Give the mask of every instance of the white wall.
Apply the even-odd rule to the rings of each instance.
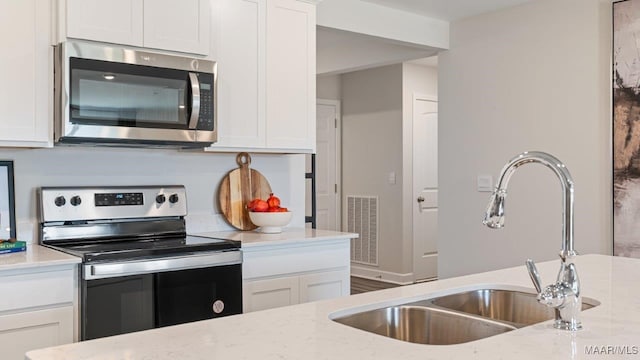
[[[342,172],[343,206],[347,195],[379,196],[379,236],[378,249],[379,269],[384,271],[402,273],[405,269],[402,246],[402,64],[388,66],[343,74],[342,79]],[[390,172],[397,173],[397,184],[389,184],[387,180]],[[342,223],[346,225],[346,211]]]
[[[511,179],[506,207],[506,228],[500,231],[486,229],[481,222],[489,194],[476,192],[476,175],[491,174],[495,178],[502,167],[511,157],[525,150],[539,150],[554,154],[566,164],[576,183],[575,228],[575,247],[579,253],[610,253],[612,245],[611,230],[611,187],[610,106],[611,2],[607,0],[538,0],[515,8],[465,19],[451,24],[450,50],[439,55],[439,184],[440,188],[439,247],[439,276],[446,277],[523,264],[528,257],[538,260],[556,259],[561,245],[561,193],[558,181],[550,170],[536,164],[523,166]]]
[[[217,189],[222,177],[229,171],[238,167],[235,161],[236,154],[218,154],[156,149],[120,149],[81,147],[56,147],[52,149],[24,149],[20,150],[0,149],[0,160],[14,160],[17,229],[20,239],[37,241],[36,188],[42,186],[127,185],[148,185],[181,184],[186,186],[188,206],[187,229],[191,232],[233,229],[225,221],[218,208]],[[295,213],[290,226],[304,227],[304,155],[276,155],[252,154],[252,167],[265,175],[275,193],[280,196],[282,203]]]
[[[333,100],[341,100],[342,95],[341,84],[341,75],[330,75],[328,76],[316,76],[316,95],[318,99]]]

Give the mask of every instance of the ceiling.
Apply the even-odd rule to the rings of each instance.
[[[425,66],[437,66],[437,57],[432,56],[438,53],[438,49],[425,47],[418,47],[377,37],[318,26],[317,37],[317,75],[330,75],[343,73],[408,61]],[[359,0],[367,3],[412,13],[449,22],[522,4],[536,0]],[[322,0],[326,2],[343,0]]]
[[[409,60],[424,58],[436,54],[438,49],[419,48],[367,35],[354,33],[317,26],[317,75],[330,75],[360,70],[368,68],[400,63]],[[436,66],[436,64],[428,64],[418,63],[421,65]]]
[[[447,21],[453,21],[464,18],[494,11],[532,1],[533,0],[361,0],[363,1],[418,14],[425,16]]]

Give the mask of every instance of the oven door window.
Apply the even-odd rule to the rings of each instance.
[[[83,281],[82,297],[83,295],[82,309],[83,321],[82,340],[87,340],[154,328],[155,324],[154,318],[155,310],[154,305],[153,274],[140,275]]]
[[[188,71],[77,58],[70,58],[70,122],[75,124],[147,128],[187,129],[191,108],[191,88]]]
[[[155,278],[156,298],[156,323],[158,327],[167,326],[208,319],[229,315],[242,313],[242,277],[241,264],[195,269],[157,273]]]

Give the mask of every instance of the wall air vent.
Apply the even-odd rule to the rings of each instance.
[[[369,265],[378,265],[378,197],[374,196],[361,196],[347,195],[347,232],[359,233],[359,237],[351,240],[351,261]]]

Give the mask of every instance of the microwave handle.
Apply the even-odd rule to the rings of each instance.
[[[200,117],[200,86],[198,78],[196,74],[197,73],[189,72],[189,76],[191,87],[191,91],[192,95],[191,100],[191,113],[188,125],[188,129],[196,129],[199,117]]]

